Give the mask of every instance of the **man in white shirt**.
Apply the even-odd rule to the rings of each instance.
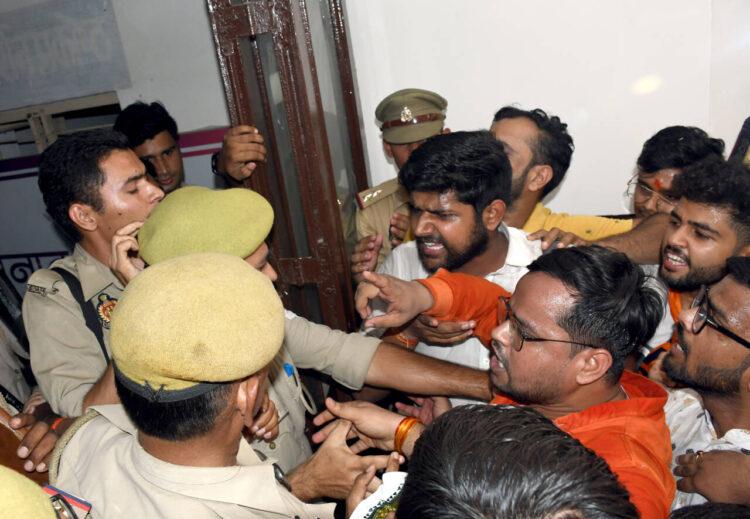
[[[672,391],[665,407],[666,420],[671,432],[674,453],[673,470],[678,464],[678,456],[690,454],[691,462],[700,464],[703,451],[716,450],[749,451],[750,447],[750,356],[750,257],[732,257],[727,262],[727,276],[709,289],[706,285],[699,291],[692,308],[683,310],[676,325],[679,342],[673,346],[664,358],[663,366],[667,376],[689,388]],[[674,509],[707,501],[701,494],[686,492],[691,481],[678,481],[678,489],[672,507]],[[691,477],[694,472],[687,466],[675,470],[676,475]]]
[[[432,137],[415,150],[399,173],[399,180],[409,194],[411,224],[416,240],[398,246],[385,261],[379,272],[407,280],[426,277],[441,268],[483,277],[512,292],[517,282],[527,271],[526,266],[542,253],[539,242],[530,242],[523,231],[505,226],[502,222],[510,195],[512,169],[502,145],[487,131],[459,132]],[[429,318],[419,317],[402,330],[390,330],[384,335],[426,355],[479,369],[489,370],[489,352],[477,338],[471,338],[473,323],[445,323],[438,325]],[[370,329],[368,333],[379,333]]]

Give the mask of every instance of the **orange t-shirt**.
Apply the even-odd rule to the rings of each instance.
[[[626,371],[619,380],[629,399],[603,403],[559,418],[553,421],[562,429],[606,461],[623,486],[629,491],[631,502],[635,505],[643,519],[663,519],[669,515],[676,488],[675,478],[669,469],[672,458],[670,433],[666,424],[663,407],[667,400],[667,394],[660,386],[642,376]],[[498,395],[492,400],[491,404],[520,405],[505,395]]]

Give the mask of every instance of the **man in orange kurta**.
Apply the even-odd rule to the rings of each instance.
[[[626,356],[650,337],[661,317],[661,304],[657,293],[647,285],[643,272],[623,254],[599,247],[580,247],[556,250],[532,263],[510,298],[500,287],[479,278],[441,271],[431,278],[410,283],[390,279],[377,283],[381,294],[392,302],[392,310],[399,307],[398,294],[413,293],[411,311],[428,313],[440,320],[477,320],[476,333],[492,349],[491,380],[499,393],[490,403],[533,406],[607,461],[631,497],[643,518],[665,518],[668,514],[675,490],[675,481],[668,467],[671,461],[670,437],[663,410],[668,395],[658,385],[639,375],[623,371]],[[401,286],[400,292],[382,283]]]

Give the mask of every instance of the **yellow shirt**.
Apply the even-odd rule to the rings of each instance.
[[[624,233],[630,231],[633,226],[633,220],[618,219],[586,215],[570,215],[566,213],[552,213],[550,209],[546,208],[539,201],[523,227],[523,231],[531,233],[541,230],[549,230],[556,227],[566,232],[570,232],[589,241],[596,241],[610,236]]]

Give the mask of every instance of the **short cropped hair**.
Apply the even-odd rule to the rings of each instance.
[[[38,183],[47,211],[51,217],[65,232],[74,241],[79,238],[79,233],[68,214],[70,206],[75,203],[87,204],[100,213],[105,208],[99,191],[106,179],[99,165],[113,151],[130,149],[128,142],[122,134],[109,130],[98,129],[78,132],[62,136],[45,150],[41,155],[39,167]]]
[[[232,388],[232,383],[218,384],[208,392],[186,400],[165,403],[153,402],[133,392],[126,387],[115,377],[116,390],[126,413],[139,430],[150,436],[169,441],[182,441],[203,436],[211,431],[220,413],[226,409]]]
[[[458,407],[441,416],[428,426],[416,443],[396,514],[397,518],[490,519],[540,519],[552,517],[563,519],[637,518],[637,511],[606,462],[578,441],[559,429],[555,424],[535,409],[525,406],[466,405]]]
[[[722,157],[724,150],[724,140],[709,137],[706,132],[697,127],[679,126],[670,126],[659,131],[645,142],[637,161],[637,165],[641,172],[648,174],[664,169],[681,169],[711,156]]]
[[[543,189],[542,198],[558,186],[563,179],[570,165],[572,155],[574,148],[573,140],[567,130],[567,124],[562,122],[559,117],[549,115],[541,109],[525,110],[511,106],[506,106],[497,111],[493,119],[493,124],[503,119],[511,119],[524,117],[533,121],[539,129],[539,136],[531,147],[533,155],[530,166],[541,165],[548,165],[552,168],[553,174],[552,178]]]
[[[131,148],[135,148],[147,140],[153,139],[158,134],[166,130],[176,142],[179,137],[176,122],[160,102],[153,102],[148,105],[138,100],[125,108],[117,117],[113,129],[122,133],[127,137]]]
[[[619,380],[627,357],[633,350],[650,339],[663,315],[662,301],[657,291],[648,285],[648,276],[623,253],[599,246],[584,246],[555,250],[538,258],[528,266],[530,272],[541,272],[561,281],[571,290],[576,304],[557,318],[557,324],[568,333],[573,341],[595,345],[611,352],[612,364],[606,375],[612,380]]]
[[[682,174],[675,178],[674,185],[683,198],[691,202],[712,206],[716,206],[728,212],[731,219],[731,224],[737,234],[739,242],[744,245],[750,244],[750,169],[739,162],[729,162],[719,157],[710,157],[683,169]]]
[[[472,205],[477,216],[494,200],[498,199],[509,204],[512,171],[509,161],[501,143],[495,139],[488,131],[474,131],[435,135],[428,139],[413,152],[399,173],[399,181],[408,192],[435,192],[439,193],[454,192],[458,201]]]

